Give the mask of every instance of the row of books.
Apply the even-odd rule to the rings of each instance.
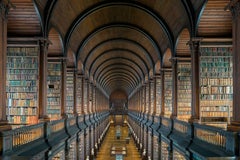
[[[37,81],[35,80],[8,80],[6,83],[7,86],[15,87],[13,86],[21,87],[32,86],[36,86],[37,85]]]
[[[201,94],[233,94],[233,87],[231,86],[207,86],[209,87],[202,86],[201,89]]]
[[[38,118],[37,116],[33,116],[19,115],[16,115],[12,116],[8,116],[7,118],[9,122],[9,123],[20,124],[34,124],[38,123]]]
[[[223,78],[219,78],[205,77],[204,77],[200,79],[200,84],[203,86],[209,85],[213,86],[211,85],[228,86],[226,85],[232,86],[233,84],[232,76],[225,78],[221,77]]]
[[[232,48],[230,47],[201,47],[200,50],[201,56],[228,56],[232,55]]]
[[[30,107],[32,108],[26,107],[11,107],[7,109],[7,115],[19,115],[19,116],[21,115],[26,116],[24,115],[33,116],[37,116],[37,108],[35,107]]]
[[[225,78],[232,77],[232,72],[201,72],[200,75],[201,79],[203,76],[203,78],[207,77],[216,78]]]
[[[201,101],[212,101],[210,102],[215,103],[215,101],[222,101],[220,102],[224,101],[228,101],[226,100],[232,101],[233,97],[233,94],[213,94],[215,95],[211,94],[201,94],[200,97]]]
[[[38,58],[36,57],[23,57],[25,56],[17,57],[12,57],[8,56],[7,59],[7,63],[12,64],[19,63],[23,63],[28,64],[26,63],[38,64]]]
[[[8,54],[11,55],[25,56],[32,55],[36,55],[36,56],[38,55],[39,47],[8,47],[7,50]]]
[[[25,106],[28,107],[36,107],[37,105],[37,100],[35,99],[8,99],[7,102],[7,106],[9,107],[14,106],[21,107]]]
[[[9,68],[16,69],[30,69],[37,68],[38,67],[38,63],[7,63],[7,67]]]
[[[38,75],[38,69],[32,69],[34,68],[30,69],[25,69],[27,70],[23,69],[19,69],[15,68],[16,69],[12,68],[8,68],[6,72],[7,72],[7,75],[12,75],[10,74],[15,75],[20,75],[18,74],[23,75],[35,75],[33,74]]]
[[[7,99],[37,99],[37,94],[35,93],[28,93],[22,92],[24,93],[7,93]]]
[[[232,109],[230,106],[224,105],[226,106],[217,106],[211,107],[213,106],[209,107],[210,106],[206,107],[201,107],[201,111],[228,111]]]
[[[23,81],[30,80],[37,80],[38,79],[38,75],[36,74],[7,74],[7,79],[12,80],[19,80]]]

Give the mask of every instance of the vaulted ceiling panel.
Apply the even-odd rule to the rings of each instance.
[[[8,36],[26,36],[40,36],[41,34],[41,28],[40,19],[38,16],[33,3],[32,0],[11,0],[12,6],[12,7],[9,12],[8,17]]]
[[[149,35],[145,35],[145,33],[138,29],[130,26],[117,24],[115,25],[111,25],[106,28],[102,28],[102,29],[91,36],[86,40],[80,49],[80,53],[79,58],[81,61],[86,62],[86,58],[88,58],[88,55],[95,51],[96,52],[100,54],[101,52],[96,51],[98,47],[96,46],[106,46],[109,50],[110,48],[109,43],[110,45],[113,40],[115,42],[120,41],[124,43],[131,44],[138,44],[144,48],[146,49],[148,56],[150,56],[153,61],[157,61],[158,60],[160,56],[159,49],[155,43],[154,43]],[[143,52],[137,52],[140,56],[151,64],[153,62],[148,59],[145,54],[140,54]],[[113,49],[119,48],[121,47],[117,47],[113,46]],[[131,50],[129,47],[126,49]]]
[[[229,1],[230,0],[209,0],[207,3],[199,22],[198,31],[198,35],[204,37],[211,37],[215,36],[222,37],[231,37],[232,29],[232,19],[231,12],[226,11],[225,8],[228,5]]]
[[[166,35],[161,27],[161,26],[151,15],[140,9],[135,7],[124,5],[113,5],[107,6],[99,9],[95,11],[88,16],[79,23],[75,31],[70,40],[70,44],[71,48],[75,51],[77,51],[79,47],[80,46],[75,43],[72,42],[80,41],[87,37],[96,28],[113,23],[126,23],[130,25],[137,26],[143,30],[144,30],[154,37],[154,39],[163,50],[167,47],[169,42]],[[139,19],[144,19],[144,21],[139,21]],[[99,17],[101,17],[101,20],[99,20]]]

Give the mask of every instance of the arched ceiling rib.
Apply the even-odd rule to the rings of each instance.
[[[101,82],[101,81],[105,79],[109,76],[111,75],[111,76],[116,74],[120,75],[120,74],[127,77],[130,77],[131,81],[134,81],[135,84],[138,85],[139,81],[137,77],[131,72],[130,72],[127,70],[118,69],[117,71],[115,68],[115,73],[105,72],[99,79],[100,84]]]
[[[103,43],[104,42],[110,41],[112,39],[124,39],[128,40],[137,44],[141,44],[142,47],[146,49],[151,56],[151,62],[156,61],[157,57],[159,59],[160,54],[160,50],[158,46],[151,35],[142,29],[139,28],[139,27],[128,24],[118,23],[114,23],[116,24],[109,24],[100,28],[98,28],[89,35],[83,40],[82,44],[78,45],[81,47],[78,50],[80,57],[81,61],[86,55],[84,54],[88,54],[93,46],[96,46]],[[137,39],[135,38],[138,37]]]
[[[154,63],[153,58],[151,57],[149,52],[140,44],[134,41],[127,39],[119,38],[121,39],[109,39],[98,44],[92,49],[88,53],[86,58],[83,58],[83,63],[87,65],[91,64],[92,61],[98,56],[102,53],[104,53],[109,50],[112,50],[116,48],[120,48],[119,49],[131,51],[131,53],[136,53],[140,57],[146,61],[145,63],[149,65],[148,66],[152,67]]]
[[[125,53],[121,51],[109,51],[111,52],[107,52],[107,54],[103,54],[100,56],[96,58],[97,59],[93,61],[92,66],[91,66],[89,71],[95,70],[93,69],[96,68],[103,63],[111,59],[119,59],[119,60],[123,59],[131,61],[140,67],[141,65],[142,71],[143,69],[145,74],[148,73],[149,70],[145,63],[138,57],[134,55],[129,55],[131,56],[127,55],[130,53]]]
[[[97,77],[98,77],[99,80],[99,77],[103,77],[101,76],[107,73],[111,73],[109,72],[113,70],[116,71],[120,70],[124,72],[128,72],[130,74],[134,75],[138,81],[139,82],[140,82],[142,78],[141,76],[135,69],[128,65],[121,65],[123,64],[119,65],[117,62],[117,64],[113,64],[106,67],[99,72]]]

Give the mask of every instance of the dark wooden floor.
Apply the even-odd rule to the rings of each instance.
[[[124,160],[141,160],[140,153],[139,153],[133,140],[131,136],[130,140],[128,145],[126,142],[126,139],[124,139],[128,137],[128,127],[120,127],[121,131],[121,135],[120,139],[117,139],[116,137],[116,133],[117,127],[111,126],[109,129],[107,134],[100,148],[96,158],[98,160],[115,160],[115,156],[111,156],[110,153],[111,147],[112,145],[119,146],[126,146],[127,152],[127,156],[124,156]]]

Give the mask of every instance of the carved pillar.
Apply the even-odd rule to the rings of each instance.
[[[171,60],[172,64],[172,111],[171,118],[176,118],[177,116],[177,97],[178,99],[177,94],[177,60],[175,59],[173,59]]]
[[[65,59],[61,61],[62,65],[62,69],[61,67],[62,72],[61,81],[62,84],[60,85],[62,86],[61,91],[61,114],[62,118],[65,118],[67,116],[66,113],[66,107],[65,109],[66,105],[66,74],[67,70],[66,70],[67,68],[66,61]]]
[[[7,47],[7,14],[9,9],[8,4],[9,3],[5,1],[1,1],[0,4],[0,43],[0,123],[1,125],[6,123],[7,125],[6,108],[6,65]]]
[[[45,39],[41,39],[43,40],[40,40],[40,57],[39,74],[39,117],[40,121],[50,120],[49,119],[49,117],[47,115],[47,80],[48,67],[47,69],[48,63],[47,57],[48,53],[48,49],[49,41]]]
[[[192,100],[191,104],[192,108],[192,112],[190,120],[190,122],[196,122],[199,120],[200,116],[199,96],[200,92],[199,87],[199,65],[200,47],[200,43],[201,39],[200,39],[194,38],[196,39],[191,39],[189,42],[189,44],[191,52],[191,62],[192,82]]]
[[[240,91],[240,2],[235,0],[236,1],[231,1],[229,4],[229,9],[231,10],[233,18],[232,19],[232,27],[233,53],[233,115],[231,124],[228,127],[229,130],[240,131],[240,97],[239,99]]]

